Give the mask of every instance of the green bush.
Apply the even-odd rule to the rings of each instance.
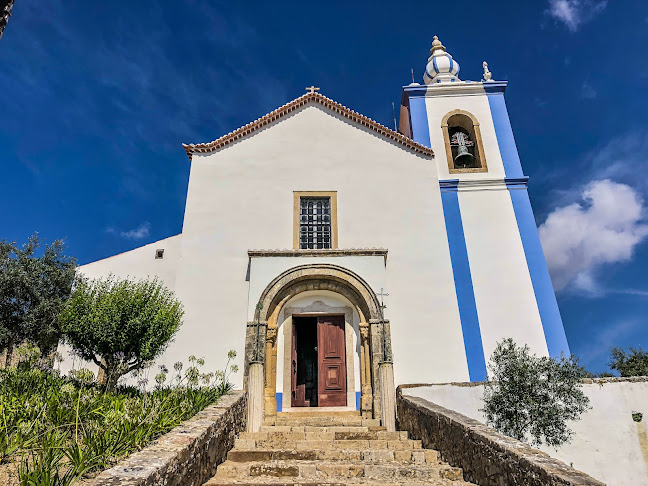
[[[57,347],[61,334],[58,315],[62,306],[69,296],[75,275],[76,261],[63,254],[64,246],[62,240],[56,240],[49,245],[43,246],[43,240],[34,233],[25,244],[19,247],[15,242],[0,240],[0,350],[6,350],[5,366],[9,366],[12,362],[14,347],[26,341],[36,343],[46,356]]]
[[[172,291],[168,289],[158,279],[137,281],[111,276],[105,279],[89,280],[79,277],[75,283],[72,295],[63,307],[60,316],[65,341],[72,346],[77,354],[85,360],[93,362],[103,370],[108,390],[113,390],[120,377],[132,371],[144,368],[162,354],[177,332],[182,322],[183,310],[181,304]]]
[[[200,366],[205,362],[192,357],[188,370],[183,375],[181,363],[176,368],[176,376],[172,378],[170,385],[165,385],[166,377],[150,393],[143,390],[145,379],[140,380],[141,388],[117,386],[113,393],[94,383],[88,371],[79,370],[70,378],[59,376],[56,372],[24,363],[0,372],[0,463],[17,462],[21,486],[48,486],[69,485],[79,478],[110,467],[127,455],[139,449],[217,400],[231,388],[224,373],[200,373]]]
[[[636,348],[631,346],[628,351],[627,351],[619,347],[613,347],[610,352],[610,361],[609,365],[611,369],[618,371],[622,377],[644,376],[648,376],[648,352],[644,351],[641,347]]]
[[[530,353],[528,345],[518,346],[509,338],[498,343],[491,357],[489,367],[489,380],[484,387],[484,412],[487,423],[501,433],[522,441],[538,446],[544,442],[550,446],[557,447],[570,440],[572,433],[567,422],[578,420],[583,412],[589,409],[589,400],[582,390],[582,369],[575,358],[563,356],[558,360],[547,356],[539,357]]]

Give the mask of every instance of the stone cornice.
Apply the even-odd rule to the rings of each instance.
[[[434,153],[432,149],[416,142],[402,134],[382,125],[377,122],[338,103],[333,100],[318,93],[307,93],[252,122],[209,143],[189,144],[182,144],[190,160],[193,154],[206,154],[214,152],[235,142],[261,128],[310,103],[317,103],[348,119],[353,121],[417,153],[428,156],[433,157]]]
[[[439,180],[440,187],[442,192],[470,190],[503,189],[505,188],[512,189],[517,189],[526,188],[528,183],[528,177],[522,177],[518,178],[486,179],[455,179]]]
[[[374,248],[352,248],[350,249],[301,249],[297,250],[289,249],[248,250],[248,255],[250,258],[269,257],[329,257],[352,256],[383,256],[386,262],[388,253],[388,249]]]
[[[608,377],[588,378],[584,378],[581,380],[583,384],[597,384],[601,386],[606,384],[623,383],[641,383],[648,382],[648,376],[638,376],[636,377]],[[403,384],[399,385],[399,389],[409,389],[423,387],[452,386],[461,387],[475,387],[484,385],[488,382],[482,381],[478,382],[450,382],[428,383],[423,383]]]
[[[487,93],[491,93],[504,92],[507,86],[507,81],[491,81],[487,82],[471,81],[462,81],[458,82],[435,83],[428,85],[423,84],[403,86],[402,91],[404,97],[415,98],[413,97],[450,96],[481,95]]]

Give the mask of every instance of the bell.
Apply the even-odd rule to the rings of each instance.
[[[457,132],[453,137],[453,138],[457,145],[457,155],[454,160],[455,167],[469,167],[473,165],[474,160],[474,156],[469,152],[466,141],[466,135],[461,132]]]
[[[465,143],[458,145],[458,151],[457,155],[454,160],[455,166],[462,167],[468,167],[472,166],[474,161],[474,157],[469,151]]]

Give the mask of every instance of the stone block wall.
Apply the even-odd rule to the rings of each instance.
[[[88,484],[92,486],[197,486],[202,484],[215,474],[217,466],[225,460],[228,452],[234,446],[234,440],[238,433],[245,430],[246,422],[247,398],[244,391],[234,391],[173,429],[142,450],[131,455],[114,467],[103,472]]]
[[[407,430],[412,438],[422,440],[424,447],[438,450],[446,462],[463,469],[465,479],[483,486],[605,486],[604,484],[548,455],[521,442],[498,433],[493,429],[477,421],[418,397],[403,396],[399,387],[397,394],[397,417],[400,430]]]

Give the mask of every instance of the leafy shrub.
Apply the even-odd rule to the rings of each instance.
[[[6,350],[6,358],[5,367],[11,365],[14,347],[26,341],[34,342],[47,354],[57,346],[60,336],[60,329],[58,315],[61,307],[69,296],[76,269],[76,261],[63,254],[64,245],[62,240],[56,240],[49,245],[43,246],[43,240],[34,233],[25,244],[19,247],[15,242],[0,240],[0,350]]]
[[[111,276],[105,279],[89,280],[80,277],[75,283],[72,295],[64,306],[60,316],[65,341],[70,344],[81,358],[93,362],[103,370],[108,390],[112,390],[121,376],[133,371],[142,369],[162,354],[177,332],[182,322],[183,311],[182,306],[172,291],[168,289],[157,279],[135,281]]]
[[[582,390],[582,370],[577,360],[563,356],[558,360],[548,357],[538,357],[531,354],[528,346],[518,347],[510,337],[498,343],[490,359],[489,378],[484,390],[484,412],[488,423],[501,433],[522,441],[529,441],[535,445],[541,445],[543,441],[550,446],[557,447],[570,439],[572,432],[567,425],[567,421],[579,419],[581,414],[589,408],[589,400]]]
[[[648,376],[648,353],[641,348],[630,347],[628,352],[619,347],[613,347],[610,352],[610,361],[609,365],[611,369],[618,371],[622,377],[643,376]]]

